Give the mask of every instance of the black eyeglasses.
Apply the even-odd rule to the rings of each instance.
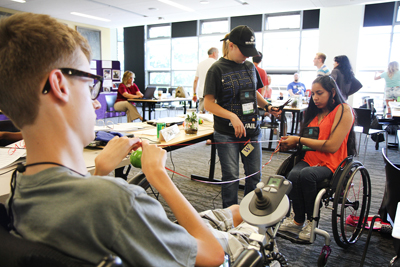
[[[103,77],[101,76],[78,70],[69,68],[60,68],[61,72],[64,74],[74,76],[84,77],[94,79],[94,84],[90,86],[89,87],[92,101],[93,100],[95,100],[98,96],[102,87],[103,81]],[[50,91],[51,87],[48,78],[47,81],[42,91],[43,94],[47,94]]]

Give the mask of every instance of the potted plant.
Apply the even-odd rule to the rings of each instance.
[[[198,118],[196,113],[194,112],[191,113],[193,114],[187,114],[187,116],[185,119],[184,125],[185,133],[188,134],[197,134],[198,128]]]

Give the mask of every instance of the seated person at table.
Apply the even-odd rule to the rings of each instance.
[[[290,83],[287,87],[288,95],[290,97],[294,97],[292,96],[299,95],[304,96],[306,91],[306,88],[304,84],[300,82],[299,81],[299,75],[300,74],[296,73],[294,75],[294,81]]]
[[[115,112],[116,111],[126,112],[127,116],[127,122],[131,122],[139,118],[142,122],[144,120],[140,115],[134,103],[127,101],[127,99],[143,98],[143,94],[140,91],[137,85],[133,82],[135,78],[135,74],[128,70],[125,71],[121,82],[118,88],[118,92],[116,101],[114,105]]]
[[[207,220],[201,217],[172,182],[165,169],[166,151],[145,141],[124,137],[112,139],[96,158],[94,175],[88,174],[82,150],[94,137],[95,113],[91,101],[97,97],[101,87],[100,80],[93,86],[94,77],[90,72],[90,47],[86,39],[76,31],[46,15],[27,13],[18,13],[0,21],[0,77],[9,77],[0,81],[0,109],[10,117],[23,134],[27,149],[26,164],[13,173],[11,191],[7,206],[12,233],[29,240],[46,244],[78,259],[95,264],[108,254],[114,254],[121,258],[125,266],[219,266],[224,260],[224,249],[234,258],[247,246],[246,237],[256,230],[242,222],[237,205],[206,213]],[[179,224],[171,222],[159,202],[148,196],[143,188],[129,184],[121,179],[107,176],[130,152],[140,146],[142,147],[142,169],[151,185],[157,189],[170,207]],[[24,75],[20,75],[20,66],[24,66]],[[47,53],[37,53],[38,49]]]
[[[283,150],[294,148],[297,144],[307,146],[313,150],[305,152],[303,160],[296,164],[290,172],[287,178],[292,182],[293,187],[289,195],[292,202],[294,216],[285,219],[280,228],[281,231],[286,231],[298,233],[300,239],[309,240],[312,223],[312,219],[314,203],[317,193],[317,183],[327,178],[331,178],[335,170],[343,159],[344,159],[350,154],[355,154],[355,136],[352,127],[354,120],[353,112],[350,106],[346,104],[334,80],[328,76],[321,76],[314,80],[312,87],[312,97],[305,115],[304,124],[307,127],[314,127],[313,131],[319,130],[318,139],[294,136],[288,136],[282,137],[281,146]]]

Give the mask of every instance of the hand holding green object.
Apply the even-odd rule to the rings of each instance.
[[[130,161],[133,166],[137,168],[141,168],[142,167],[141,164],[141,160],[142,152],[141,150],[137,150],[133,152],[130,156]]]

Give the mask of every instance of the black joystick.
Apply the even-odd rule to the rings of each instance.
[[[269,214],[273,212],[271,201],[266,192],[265,191],[259,188],[257,188],[253,191],[255,192],[252,199],[249,204],[249,208],[250,212],[257,216],[264,216]]]
[[[263,210],[267,209],[270,205],[271,202],[268,196],[264,196],[263,193],[263,192],[260,188],[256,188],[255,191],[255,193],[257,197],[255,201],[256,202],[255,204],[257,208],[258,209]]]

